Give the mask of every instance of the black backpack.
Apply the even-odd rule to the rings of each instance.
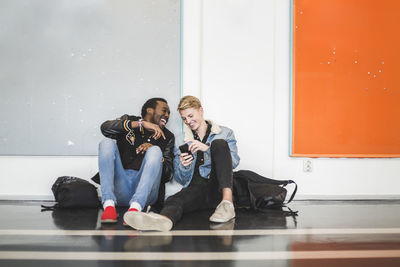
[[[63,208],[96,208],[100,206],[100,203],[96,187],[87,181],[83,179],[75,177],[69,176],[62,176],[57,179],[51,188],[55,198],[56,204],[52,206],[46,206],[42,205],[42,207],[46,209]]]
[[[297,191],[297,184],[291,180],[276,180],[264,177],[254,172],[247,170],[241,170],[233,173],[233,193],[235,206],[240,207],[246,207],[256,211],[260,211],[264,212],[274,210],[279,210],[287,204],[292,201]],[[294,184],[295,186],[294,190],[288,201],[286,203],[285,201],[287,194],[285,186],[289,184]],[[292,213],[298,213],[292,211],[289,209],[290,211],[288,215],[292,215]]]

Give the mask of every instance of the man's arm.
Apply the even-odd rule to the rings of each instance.
[[[172,180],[174,172],[174,162],[173,164],[174,156],[174,148],[175,138],[173,135],[172,138],[169,140],[165,149],[163,152],[163,165],[162,178],[162,182],[166,183]]]
[[[129,132],[133,129],[139,127],[139,120],[142,117],[130,116],[126,114],[117,119],[105,121],[101,126],[101,131],[103,135],[109,138],[116,139],[121,134],[125,134]],[[146,121],[142,121],[142,126],[150,132],[154,132],[153,137],[156,140],[161,137],[166,139],[165,135],[159,126],[150,122]]]
[[[192,176],[194,167],[194,163],[196,159],[194,157],[190,165],[186,166],[186,167],[182,164],[181,159],[180,157],[181,153],[177,146],[175,146],[174,155],[174,179],[179,183],[184,186],[186,186],[190,180],[191,176]]]
[[[109,138],[116,139],[117,139],[118,135],[127,133],[132,129],[138,127],[138,123],[137,121],[141,118],[139,117],[132,116],[130,117],[126,114],[115,120],[108,120],[104,122],[101,126],[101,131],[103,135]]]

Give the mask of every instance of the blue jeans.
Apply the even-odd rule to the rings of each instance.
[[[150,147],[145,154],[140,170],[124,169],[121,160],[117,144],[115,140],[108,138],[104,138],[99,145],[99,169],[102,198],[102,202],[108,200],[112,200],[117,204],[121,206],[127,206],[134,202],[139,203],[143,209],[145,206],[154,204],[157,200],[162,171],[162,154],[161,149],[157,146]]]

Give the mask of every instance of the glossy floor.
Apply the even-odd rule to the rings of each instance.
[[[209,224],[208,219],[213,210],[208,210],[187,215],[168,233],[140,232],[122,226],[122,215],[125,209],[119,209],[120,219],[118,223],[113,225],[99,225],[99,218],[102,211],[94,209],[41,211],[40,202],[19,202],[1,201],[0,206],[0,266],[198,266],[370,266],[400,266],[400,201],[295,201],[290,204],[291,209],[298,212],[298,217],[279,211],[259,213],[242,209],[237,209],[237,219],[225,224]]]

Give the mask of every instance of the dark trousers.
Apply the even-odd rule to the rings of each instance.
[[[211,145],[211,170],[210,177],[207,183],[201,184],[191,184],[166,200],[164,207],[159,213],[171,219],[174,224],[180,220],[184,214],[198,210],[204,209],[215,208],[220,202],[222,198],[222,194],[221,190],[224,188],[232,188],[233,179],[232,164],[232,160],[229,147],[226,141],[222,139],[215,139]]]

